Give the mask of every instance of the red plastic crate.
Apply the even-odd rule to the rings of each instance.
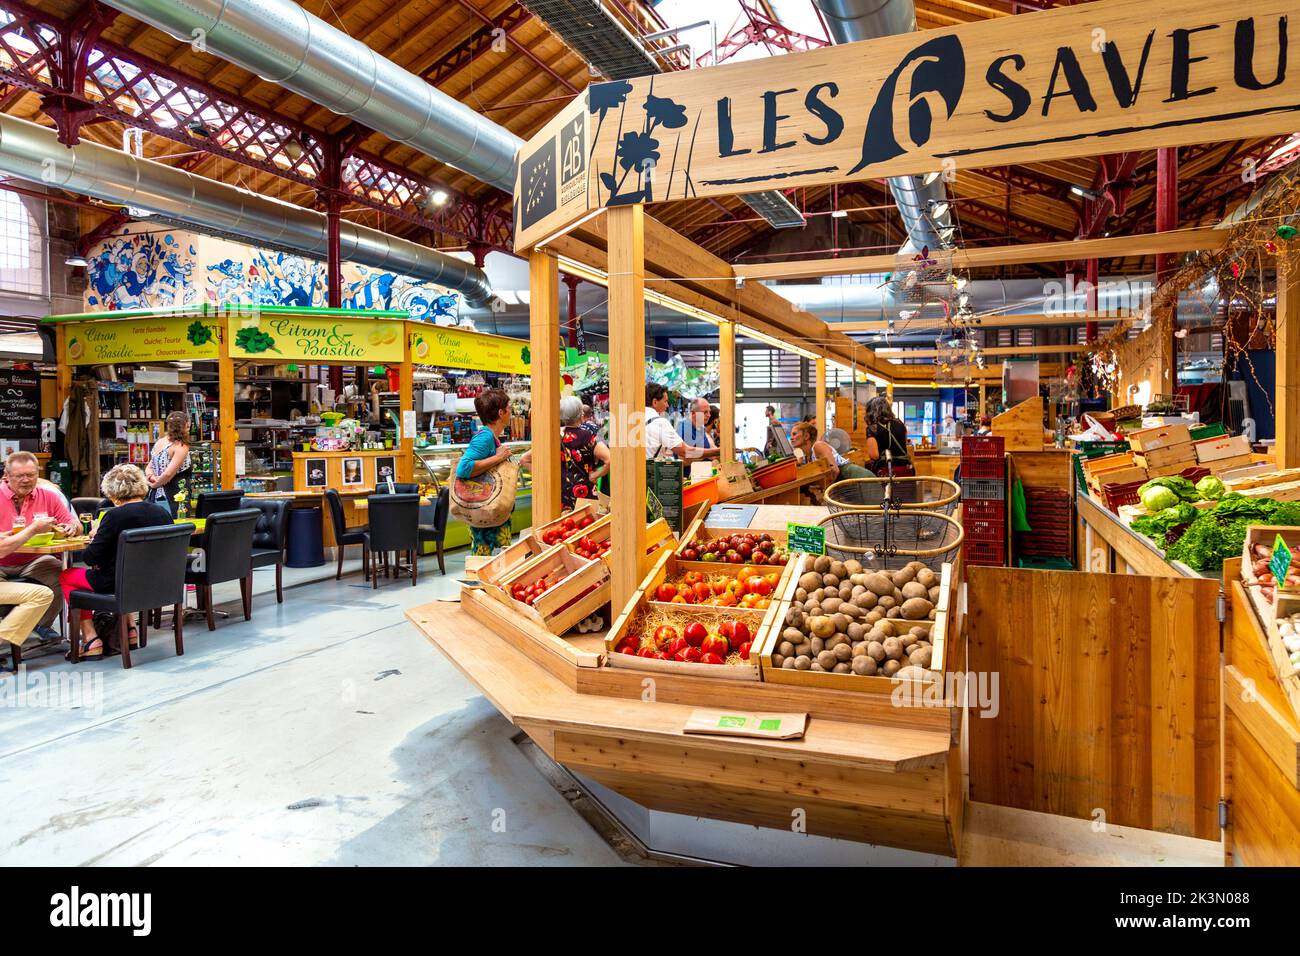
[[[1006,472],[1005,459],[999,458],[963,458],[960,464],[960,473],[963,478],[974,479],[1004,479]]]
[[[1116,514],[1121,505],[1138,503],[1139,499],[1138,490],[1145,482],[1141,481],[1126,483],[1115,483],[1103,485],[1102,488],[1107,508]]]
[[[963,558],[967,564],[990,566],[1000,566],[1005,565],[1006,551],[1005,542],[986,542],[974,541],[967,537],[963,542]]]
[[[976,499],[963,499],[961,503],[963,521],[980,519],[1004,522],[1006,515],[1006,506],[1004,501],[998,500]]]
[[[966,540],[984,543],[1004,543],[1006,539],[1006,528],[1004,520],[973,519],[964,518],[963,525]]]
[[[963,459],[1003,458],[1005,451],[1005,440],[1003,436],[990,436],[971,436],[963,437],[961,441],[961,455]]]

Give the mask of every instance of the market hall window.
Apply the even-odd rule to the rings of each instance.
[[[48,282],[45,253],[47,232],[45,203],[4,189],[0,194],[0,291],[42,297],[48,295]]]

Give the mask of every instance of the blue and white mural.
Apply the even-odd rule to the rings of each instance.
[[[184,233],[142,233],[126,234],[105,241],[88,256],[86,303],[90,309],[111,309],[162,308],[191,304],[199,299],[193,280],[196,252],[192,237]]]
[[[349,282],[345,279],[342,304],[346,308],[406,310],[412,320],[448,325],[454,324],[459,296],[436,285],[355,265],[349,271],[355,271],[356,281]]]

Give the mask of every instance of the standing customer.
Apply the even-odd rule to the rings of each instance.
[[[112,594],[115,586],[118,541],[122,532],[137,528],[165,526],[172,523],[172,514],[159,502],[145,500],[152,493],[145,477],[136,465],[120,464],[106,473],[101,482],[101,493],[114,503],[92,533],[92,540],[81,554],[86,566],[61,571],[60,582],[63,600],[67,603],[71,591],[78,589],[92,590],[97,593]],[[103,655],[103,646],[94,629],[92,613],[83,609],[80,616],[81,646],[79,653],[81,657],[98,657]],[[138,639],[135,614],[130,614],[128,636],[131,647],[136,647]],[[148,569],[140,568],[136,573],[148,573]]]
[[[54,520],[56,527],[68,534],[79,530],[79,522],[60,494],[39,485],[37,458],[31,452],[19,451],[11,454],[5,461],[5,481],[0,487],[0,530],[14,530],[16,524],[31,524],[39,514],[47,515]],[[56,588],[62,565],[61,559],[54,555],[34,555],[20,549],[0,556],[0,581],[21,577],[37,581],[52,590]],[[59,635],[49,626],[63,608],[58,595],[41,617],[35,631],[44,640],[55,640]]]
[[[644,415],[644,439],[647,459],[662,457],[664,452],[670,452],[680,458],[699,458],[702,450],[687,443],[677,432],[665,416],[669,402],[667,389],[664,385],[656,383],[647,383],[645,390],[646,404]]]
[[[893,469],[910,467],[906,427],[895,415],[887,398],[877,395],[866,404],[867,445],[866,454],[868,469],[878,475],[886,471],[886,452],[891,453]]]
[[[709,433],[708,424],[711,409],[707,399],[697,398],[691,403],[688,416],[678,423],[676,432],[690,446],[700,449],[702,458],[716,458],[719,454],[719,449]]]
[[[510,458],[510,450],[502,444],[500,438],[508,423],[510,415],[510,400],[502,389],[492,388],[480,393],[474,400],[476,412],[483,426],[472,437],[456,468],[456,478],[463,480],[478,478],[496,468]],[[512,536],[511,522],[508,518],[502,525],[490,528],[471,527],[472,555],[492,555],[497,549],[509,546]],[[521,467],[527,467],[531,459],[531,452],[527,452],[520,460]]]
[[[561,491],[563,510],[570,511],[578,498],[592,498],[595,482],[609,470],[610,454],[607,445],[582,423],[583,405],[576,396],[562,398],[559,404],[561,428]]]
[[[184,412],[171,412],[165,420],[163,436],[154,444],[144,476],[150,489],[149,496],[151,500],[164,504],[174,519],[177,513],[176,494],[184,488],[188,495],[188,481],[192,473],[189,440],[189,420]]]
[[[15,581],[0,581],[0,606],[8,607],[9,611],[0,622],[0,642],[7,642],[21,646],[47,611],[54,599],[54,590],[39,584]],[[0,557],[4,557],[18,550],[31,536],[52,530],[55,525],[54,519],[47,517],[31,521],[18,532],[0,537]]]

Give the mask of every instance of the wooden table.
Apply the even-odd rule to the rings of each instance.
[[[68,538],[42,546],[25,546],[15,554],[60,555],[65,568],[70,567],[70,555],[85,548],[90,541],[88,537],[80,536],[75,538]]]

